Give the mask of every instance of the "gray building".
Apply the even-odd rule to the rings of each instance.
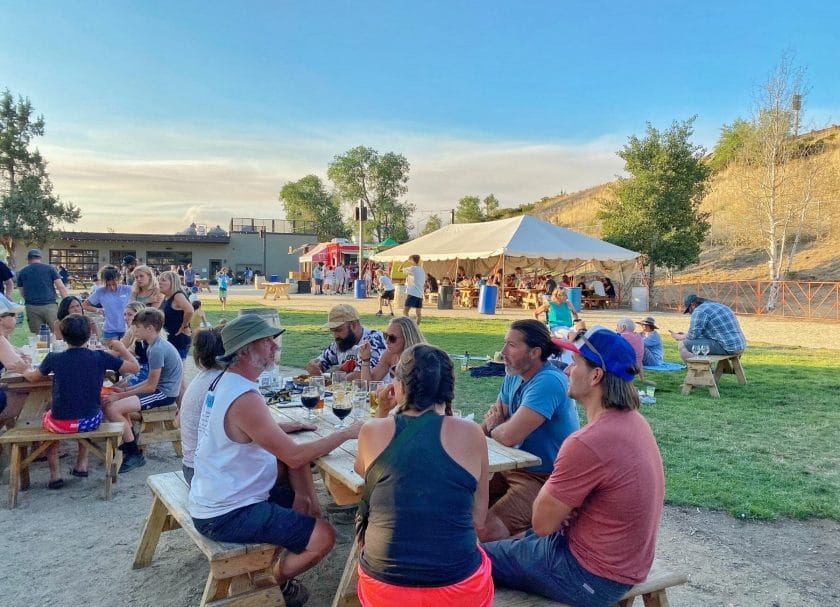
[[[94,277],[101,266],[108,264],[119,266],[123,256],[133,255],[139,262],[159,270],[167,270],[172,266],[191,264],[200,276],[212,278],[221,267],[226,266],[239,277],[248,266],[257,274],[276,275],[284,281],[290,272],[298,270],[299,247],[317,242],[308,222],[267,219],[232,218],[227,230],[218,226],[209,229],[193,224],[181,233],[171,235],[98,232],[60,232],[58,237],[42,246],[44,261],[56,266],[64,265],[72,276],[87,279]],[[25,264],[28,245],[20,242],[15,251],[18,268]]]

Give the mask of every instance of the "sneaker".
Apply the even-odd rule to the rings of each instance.
[[[381,310],[376,313],[377,316],[382,316],[383,314]]]
[[[309,591],[296,577],[288,580],[280,586],[281,591],[285,601],[286,607],[302,607],[308,601],[309,595]]]
[[[126,455],[119,469],[118,473],[121,474],[145,465],[146,463],[145,457],[140,453],[134,453]]]

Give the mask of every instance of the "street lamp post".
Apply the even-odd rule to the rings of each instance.
[[[262,241],[263,247],[263,265],[262,263],[263,270],[263,274],[264,280],[268,281],[268,274],[266,260],[266,247],[267,239],[266,226],[262,225],[260,228],[260,237]]]

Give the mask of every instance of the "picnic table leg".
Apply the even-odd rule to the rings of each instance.
[[[21,446],[16,443],[11,444],[10,465],[9,492],[7,507],[10,509],[16,508],[16,504],[20,481],[21,451]]]
[[[112,492],[113,472],[113,464],[116,438],[109,438],[105,438],[104,453],[105,483],[105,499],[110,501]]]
[[[666,590],[662,590],[642,595],[643,601],[645,607],[669,607]]]
[[[356,566],[358,561],[358,541],[354,539],[336,594],[332,603],[332,607],[359,607],[360,605],[356,589],[358,578]]]
[[[733,360],[732,365],[733,369],[739,384],[744,385],[747,383],[742,365],[741,366],[740,356],[738,356]]]
[[[145,522],[139,545],[136,551],[133,566],[134,569],[145,567],[151,563],[154,553],[167,518],[167,509],[164,503],[155,495],[150,510],[149,514]]]

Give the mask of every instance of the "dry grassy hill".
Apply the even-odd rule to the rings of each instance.
[[[743,220],[744,212],[738,173],[732,169],[725,169],[711,178],[710,186],[702,206],[709,213],[712,226],[699,263],[674,276],[674,280],[725,280],[765,278],[767,274],[767,258],[758,228]],[[840,280],[840,126],[834,126],[802,136],[823,141],[825,147],[818,158],[824,168],[815,202],[811,207],[805,236],[793,263],[791,277],[804,280]],[[600,224],[596,217],[602,203],[608,203],[612,196],[610,182],[577,192],[546,198],[534,203],[533,214],[552,222],[581,232],[600,237]]]

